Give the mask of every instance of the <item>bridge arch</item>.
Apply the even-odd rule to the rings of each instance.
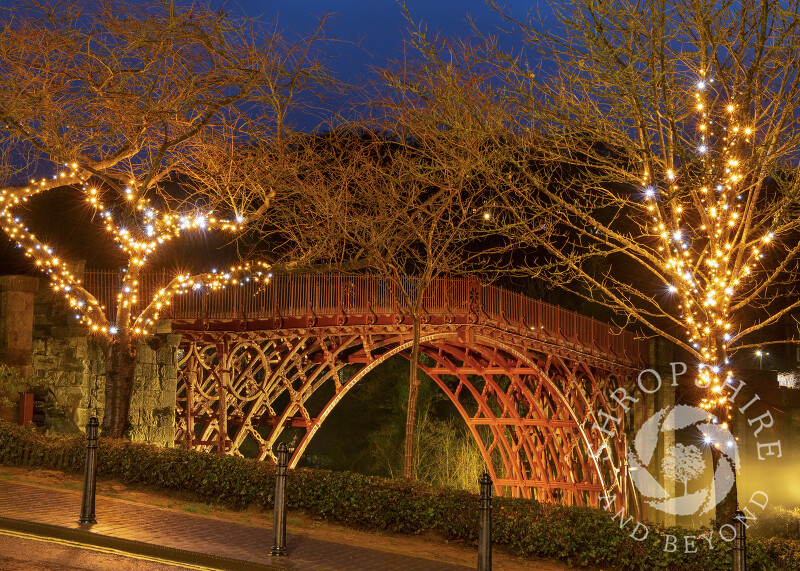
[[[505,487],[512,495],[564,502],[571,505],[598,505],[600,495],[624,492],[624,439],[614,439],[612,452],[603,456],[592,454],[603,446],[602,434],[592,429],[601,411],[615,415],[605,396],[610,387],[618,387],[625,379],[623,371],[584,362],[586,355],[549,343],[528,343],[516,333],[500,338],[493,327],[484,325],[425,325],[421,336],[421,352],[430,361],[419,365],[454,404],[480,449],[499,494]],[[248,437],[258,444],[258,459],[274,459],[274,448],[287,426],[305,428],[289,464],[294,467],[329,413],[368,372],[398,353],[408,357],[411,340],[411,326],[365,326],[225,333],[220,336],[203,333],[194,337],[184,332],[186,350],[181,362],[182,380],[179,391],[179,443],[200,450],[236,453]],[[312,396],[327,386],[331,395],[321,407],[309,407]],[[347,365],[359,368],[345,379],[339,373]]]
[[[583,504],[586,500],[575,496],[590,493],[589,503],[596,503],[596,495],[623,486],[618,477],[620,456],[595,458],[586,451],[599,449],[588,428],[598,421],[593,406],[580,390],[566,395],[538,364],[512,347],[491,337],[479,335],[466,344],[452,333],[435,333],[421,338],[421,351],[439,366],[418,365],[445,394],[458,411],[479,447],[498,492],[507,486],[514,496],[531,497],[535,490],[540,498]],[[292,454],[289,467],[295,466],[325,419],[346,394],[369,372],[392,356],[403,353],[412,346],[410,341],[395,344],[387,338],[389,348],[376,359],[356,372],[325,405]],[[558,468],[558,461],[571,458],[580,472],[576,482],[575,474]],[[575,371],[567,371],[562,359],[547,359],[546,369],[562,367],[564,374],[574,378]],[[470,412],[459,397],[462,390],[471,393],[474,412]],[[509,377],[508,388],[503,390],[494,378],[499,375]],[[496,450],[505,473],[498,474],[492,452]],[[516,359],[515,363],[497,359],[499,350]],[[459,379],[453,391],[445,378],[448,374]],[[490,429],[491,442],[478,430],[479,425]],[[470,376],[483,377],[483,387],[477,387]],[[490,394],[502,409],[499,413],[492,408]],[[485,365],[468,355],[470,351],[476,352]],[[525,413],[519,414],[518,405],[524,405]],[[552,431],[562,431],[555,439]],[[593,375],[590,380],[597,386]]]
[[[422,367],[457,407],[480,446],[498,488],[507,487],[516,495],[595,505],[603,492],[626,498],[624,422],[614,427],[620,437],[614,439],[593,428],[602,414],[624,419],[618,404],[608,402],[607,394],[630,380],[646,363],[647,342],[599,321],[471,279],[436,279],[423,296],[422,351],[431,361]],[[220,292],[205,292],[202,287],[174,298],[162,315],[182,337],[177,400],[176,444],[189,448],[234,454],[246,443],[257,448],[259,458],[274,460],[274,446],[288,425],[306,430],[291,462],[295,463],[327,415],[363,375],[393,354],[408,352],[412,330],[411,318],[399,311],[400,285],[375,276],[346,274],[277,276],[268,283],[241,282]],[[111,304],[118,290],[102,272],[87,272],[85,282],[101,303]],[[149,298],[166,283],[163,277],[142,275],[140,298]],[[320,406],[312,406],[314,397],[328,390],[332,396]],[[358,366],[351,380],[341,377],[343,366]]]

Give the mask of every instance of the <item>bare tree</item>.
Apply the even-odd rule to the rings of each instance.
[[[108,343],[109,351],[103,428],[113,436],[121,437],[127,425],[137,341],[148,334],[172,294],[202,284],[213,288],[264,268],[241,262],[225,275],[209,277],[178,276],[152,300],[138,299],[139,275],[162,245],[188,232],[211,230],[240,233],[249,219],[258,219],[269,205],[270,195],[248,197],[236,184],[209,186],[204,193],[192,192],[186,184],[220,177],[238,154],[224,151],[256,141],[275,141],[287,133],[287,113],[299,103],[305,103],[326,78],[316,47],[322,38],[323,25],[312,35],[291,41],[256,22],[235,19],[200,2],[182,8],[169,1],[129,4],[113,0],[52,2],[27,1],[2,12],[0,23],[0,121],[4,163],[0,206],[4,232],[50,277],[54,290],[65,295],[80,321]],[[112,308],[101,307],[60,254],[58,245],[46,244],[27,228],[17,206],[31,197],[65,185],[81,195],[122,250],[126,261],[115,319]],[[17,186],[20,175],[29,182]]]
[[[363,227],[357,239],[365,247],[379,272],[390,277],[401,292],[414,326],[404,452],[404,477],[411,480],[414,470],[414,452],[418,375],[421,311],[423,298],[432,281],[441,275],[470,274],[495,275],[508,261],[509,241],[494,233],[494,204],[505,189],[504,182],[484,176],[502,169],[504,148],[493,144],[498,128],[495,122],[490,71],[476,60],[474,51],[466,42],[446,45],[428,37],[423,29],[412,27],[406,60],[383,70],[380,95],[373,98],[377,129],[396,135],[397,141],[388,162],[382,161],[362,189],[377,198],[376,208],[386,213],[378,223]],[[398,233],[406,239],[397,242]]]
[[[471,189],[470,177],[476,174],[466,166],[460,181],[440,186],[439,169],[446,169],[448,165],[436,162],[427,153],[429,148],[418,146],[410,136],[378,134],[374,131],[344,129],[332,132],[312,142],[313,150],[307,153],[319,165],[304,174],[296,196],[277,195],[274,205],[275,222],[281,225],[275,230],[297,249],[294,256],[321,261],[340,267],[343,263],[359,261],[392,280],[400,303],[399,310],[410,317],[413,324],[411,363],[418,363],[423,297],[435,277],[460,273],[493,262],[490,251],[497,245],[480,244],[480,234],[485,234],[487,206]],[[404,475],[410,479],[413,473],[413,438],[416,415],[417,367],[411,365]]]
[[[502,255],[508,248],[508,240],[494,235],[492,194],[497,182],[483,175],[498,170],[504,151],[492,144],[485,134],[485,117],[492,112],[491,100],[483,90],[485,69],[469,65],[472,54],[467,46],[455,46],[446,54],[433,50],[434,44],[421,35],[409,48],[437,54],[435,60],[416,57],[381,71],[381,85],[370,95],[371,114],[358,122],[309,140],[292,155],[300,162],[296,194],[276,197],[272,211],[276,234],[297,249],[294,257],[311,256],[337,264],[358,259],[393,282],[404,312],[413,324],[403,477],[410,479],[413,475],[419,351],[423,299],[435,277],[476,272],[489,275],[507,261]]]
[[[724,424],[730,421],[735,351],[762,345],[768,328],[800,307],[797,294],[800,181],[796,174],[800,125],[797,121],[800,79],[795,63],[800,43],[798,3],[660,0],[641,3],[577,1],[553,5],[554,17],[546,22],[507,20],[526,45],[525,53],[512,55],[489,43],[487,60],[501,69],[513,175],[507,180],[517,188],[504,213],[509,224],[500,229],[546,252],[546,260],[561,265],[551,276],[558,285],[615,310],[627,321],[636,322],[685,349],[696,358],[701,370],[689,385],[699,391],[698,400]],[[546,211],[554,233],[544,240],[528,215]]]

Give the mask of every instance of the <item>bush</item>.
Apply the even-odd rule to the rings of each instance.
[[[522,499],[495,498],[493,502],[493,544],[505,547],[517,555],[555,558],[579,566],[595,565],[619,569],[640,569],[722,571],[731,568],[730,544],[723,542],[711,530],[665,529],[649,523],[647,537],[639,542],[631,536],[635,522],[598,509],[566,507]],[[317,469],[297,469],[289,472],[287,500],[289,508],[300,508],[321,519],[353,527],[411,534],[433,531],[449,539],[475,544],[478,536],[478,495],[454,489],[437,489],[423,484]],[[192,490],[205,500],[240,509],[252,505],[265,509],[272,508],[275,470],[273,465],[248,459],[101,439],[98,448],[98,475],[169,490]],[[34,430],[0,422],[0,462],[9,465],[38,466],[76,472],[82,472],[85,452],[85,436],[45,436]],[[792,540],[775,538],[748,540],[748,569],[800,570],[800,546]],[[695,541],[697,553],[684,554],[684,541]],[[699,535],[712,533],[713,549]],[[665,549],[674,536],[676,550]]]
[[[767,509],[764,513],[760,514],[754,525],[747,532],[754,537],[768,537],[781,538],[795,540],[800,540],[800,508],[788,509],[781,506],[775,506]]]
[[[29,379],[24,378],[16,369],[6,364],[0,363],[0,406],[10,407],[16,404],[17,395],[27,389],[29,385]]]

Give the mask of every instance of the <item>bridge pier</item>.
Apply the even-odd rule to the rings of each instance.
[[[636,396],[641,400],[633,407],[634,416],[627,439],[632,442],[640,426],[662,408],[675,406],[677,396],[676,387],[672,386],[672,370],[671,363],[683,359],[677,356],[674,345],[660,338],[650,340],[650,358],[648,367],[656,371],[660,376],[662,382],[660,389],[652,394],[646,394],[636,389]],[[654,459],[650,464],[660,468],[650,472],[657,477],[659,483],[671,497],[676,497],[676,483],[674,479],[665,477],[663,464],[668,456],[667,451],[673,448],[676,443],[674,431],[663,431],[659,436]],[[641,498],[637,498],[643,509],[643,518],[665,526],[673,526],[679,523],[677,516],[660,510],[647,509],[647,505]],[[638,494],[634,487],[630,492]],[[652,388],[646,384],[646,388]]]
[[[175,425],[175,410],[178,370],[177,352],[181,341],[181,334],[164,332],[155,335],[146,342],[139,343],[137,350],[137,360],[134,384],[129,415],[130,428],[129,433],[131,439],[135,441],[147,442],[170,447],[174,445]]]

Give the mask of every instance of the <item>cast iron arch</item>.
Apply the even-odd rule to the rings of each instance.
[[[420,365],[457,408],[480,448],[499,494],[504,487],[513,495],[583,505],[597,505],[600,495],[625,495],[624,438],[609,439],[593,428],[600,412],[616,415],[605,395],[625,381],[625,369],[606,362],[589,364],[586,355],[551,344],[531,342],[516,335],[500,336],[489,326],[424,326],[421,350],[435,365]],[[407,325],[327,328],[185,335],[178,400],[178,443],[190,448],[236,454],[248,437],[258,444],[258,459],[274,459],[274,447],[287,426],[306,428],[292,455],[289,465],[294,466],[328,414],[363,376],[393,355],[405,353],[411,342]],[[306,406],[311,396],[328,384],[334,393],[317,413]],[[360,367],[352,376],[343,380],[340,373],[346,364]],[[596,452],[610,443],[609,453],[602,456]],[[508,386],[502,387],[498,377],[506,377]],[[470,395],[471,407],[465,406],[464,396]],[[266,438],[257,428],[268,426]]]

